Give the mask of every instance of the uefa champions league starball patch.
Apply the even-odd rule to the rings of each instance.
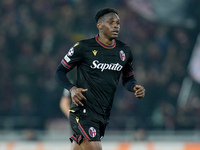
[[[68,51],[67,55],[69,56],[72,56],[74,53],[74,48],[73,47]]]
[[[122,49],[119,53],[120,55],[120,59],[123,61],[125,61],[125,54],[123,50]]]
[[[97,136],[96,135],[96,129],[94,127],[90,127],[88,131],[90,136],[93,137]]]

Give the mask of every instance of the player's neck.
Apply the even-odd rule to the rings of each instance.
[[[115,39],[109,39],[102,34],[100,32],[97,36],[99,41],[101,41],[103,44],[108,45],[114,45],[115,41]]]

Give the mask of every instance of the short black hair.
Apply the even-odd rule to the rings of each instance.
[[[99,19],[100,18],[106,14],[111,13],[116,13],[118,16],[118,12],[115,10],[111,8],[104,8],[102,9],[101,9],[96,13],[95,18],[95,22],[97,23]]]

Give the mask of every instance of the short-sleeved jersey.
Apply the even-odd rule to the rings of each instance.
[[[77,66],[77,81],[75,85],[80,88],[88,89],[88,91],[82,94],[87,98],[87,102],[83,100],[84,106],[89,108],[99,114],[108,115],[110,114],[111,106],[112,108],[113,99],[120,76],[132,76],[134,72],[132,65],[132,56],[130,48],[119,40],[115,40],[114,44],[112,46],[108,46],[99,41],[97,35],[96,37],[78,42],[69,50],[61,62],[64,67],[70,70],[76,66]]]

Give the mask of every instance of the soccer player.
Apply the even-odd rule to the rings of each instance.
[[[69,113],[71,101],[70,96],[70,94],[68,90],[64,89],[63,92],[63,94],[60,100],[60,108],[64,115],[68,118],[69,118]]]
[[[135,96],[139,98],[143,98],[145,94],[145,90],[143,86],[137,84],[134,77],[132,53],[129,47],[125,44],[117,39],[120,29],[120,19],[118,15],[118,12],[110,8],[106,8],[98,11],[95,16],[95,19],[99,33],[94,38],[82,40],[75,44],[67,53],[62,60],[60,65],[58,66],[55,77],[59,84],[70,91],[73,104],[70,110],[70,122],[73,133],[70,139],[72,143],[72,150],[102,150],[101,140],[104,135],[105,129],[109,121],[110,112],[112,107],[113,99],[118,83],[120,76],[122,76],[122,81],[125,88],[130,91],[135,93]],[[65,75],[77,65],[77,79],[75,84],[71,83]]]

